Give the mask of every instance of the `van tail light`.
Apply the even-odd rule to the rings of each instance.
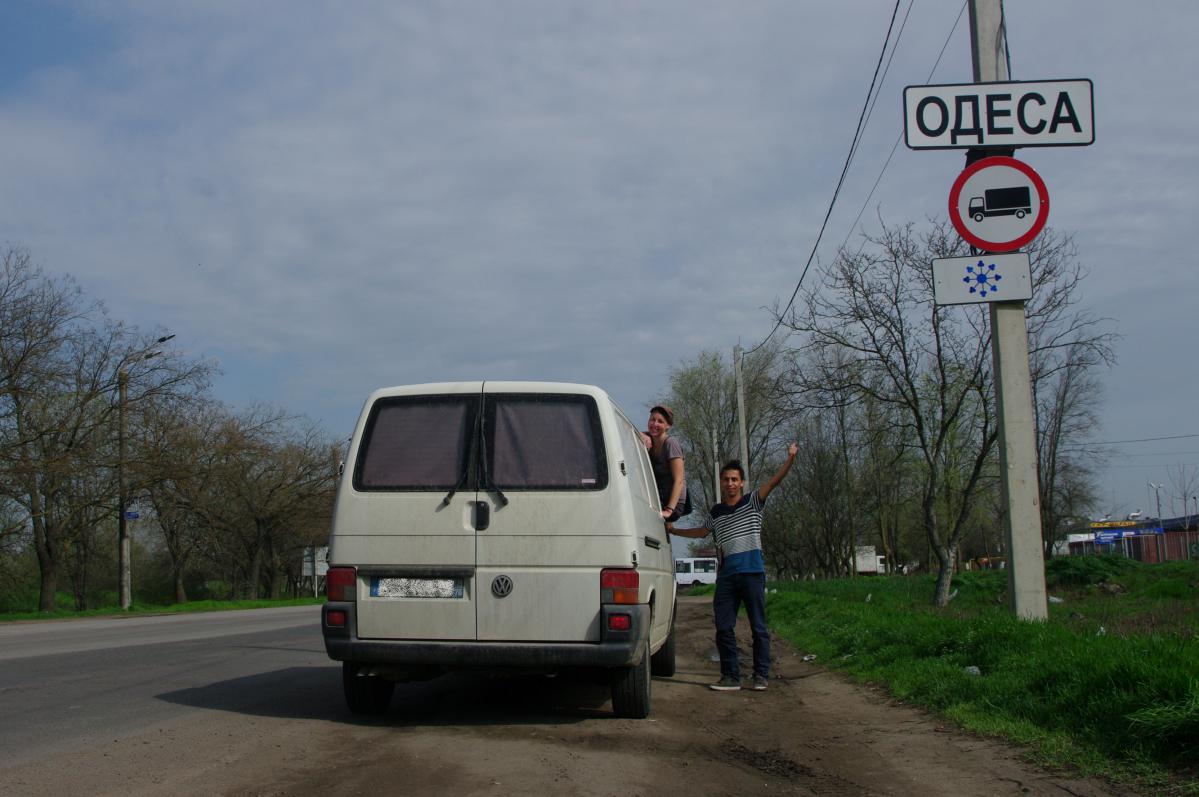
[[[346,627],[348,620],[348,613],[344,610],[330,610],[326,612],[326,622],[328,626],[342,628]]]
[[[630,631],[632,627],[632,617],[628,614],[610,614],[608,617],[608,631]]]
[[[356,570],[352,567],[329,567],[326,576],[326,596],[329,601],[356,601]]]
[[[629,604],[634,605],[639,603],[639,572],[633,569],[603,569],[601,573],[601,603],[608,604]]]

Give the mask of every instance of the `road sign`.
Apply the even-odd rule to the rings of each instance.
[[[1025,253],[985,254],[978,256],[934,259],[932,263],[934,280],[934,302],[939,305],[1025,300],[1031,298],[1031,280],[1029,256]]]
[[[1093,84],[1087,79],[1070,80],[910,86],[904,89],[905,125],[905,143],[912,149],[999,148],[1042,146],[1084,146],[1094,143]]]
[[[127,510],[124,514],[127,520],[137,520],[140,516],[138,511]]]
[[[990,157],[977,161],[963,170],[952,186],[948,207],[950,218],[960,235],[971,245],[988,252],[1007,252],[1017,250],[1033,239],[1045,225],[1049,210],[1049,197],[1043,180],[1029,165],[1010,157]]]

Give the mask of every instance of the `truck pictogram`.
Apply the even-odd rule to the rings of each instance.
[[[973,197],[969,200],[968,214],[976,222],[982,222],[984,218],[996,216],[1015,215],[1018,219],[1022,219],[1031,212],[1030,190],[1028,186],[998,188],[985,190],[982,197]]]

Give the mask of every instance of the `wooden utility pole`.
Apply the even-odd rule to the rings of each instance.
[[[1024,301],[990,302],[993,367],[995,375],[1000,451],[1002,498],[1004,507],[1009,603],[1015,614],[1023,619],[1046,620],[1048,616],[1044,571],[1035,428],[1029,362],[1027,322]],[[969,0],[973,78],[976,83],[1008,81],[1006,34],[1004,26],[1002,0]],[[967,155],[968,162],[982,155],[1002,153],[970,151]]]

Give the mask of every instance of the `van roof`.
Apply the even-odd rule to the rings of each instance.
[[[481,392],[538,393],[565,393],[590,395],[596,398],[610,399],[606,391],[593,385],[559,382],[531,381],[479,381],[426,383],[379,388],[371,394],[370,400],[392,396],[470,393]]]

